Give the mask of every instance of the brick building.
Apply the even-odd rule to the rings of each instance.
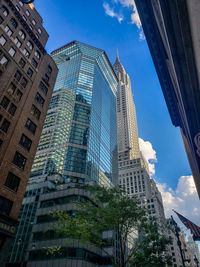
[[[17,0],[0,0],[0,262],[5,261],[6,253],[10,238],[14,234],[18,216],[35,154],[47,111],[52,92],[57,74],[57,67],[52,59],[47,53],[44,48],[48,39],[48,34],[42,25],[43,23],[42,19],[32,4],[26,5]]]

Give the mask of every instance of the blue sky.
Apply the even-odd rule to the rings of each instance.
[[[180,186],[188,182],[192,188],[192,194],[196,194],[194,187],[191,180],[191,171],[186,156],[179,129],[172,125],[162,92],[149,51],[146,40],[141,40],[141,29],[138,29],[137,25],[132,23],[133,20],[138,23],[136,14],[134,12],[134,0],[108,0],[104,1],[100,0],[69,0],[49,1],[47,6],[47,1],[35,0],[35,5],[38,11],[44,19],[44,25],[50,36],[46,49],[49,52],[74,40],[80,41],[94,46],[101,49],[105,50],[112,64],[114,63],[116,56],[116,51],[118,47],[120,59],[130,77],[132,84],[132,89],[136,106],[139,135],[144,141],[149,141],[156,152],[157,162],[155,165],[155,178],[157,182],[161,184],[160,190],[165,194],[169,194],[176,199],[180,196],[177,184],[181,182]],[[178,210],[186,213],[187,207],[183,206],[183,210]],[[180,180],[180,176],[189,177]]]

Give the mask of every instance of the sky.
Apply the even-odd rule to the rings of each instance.
[[[124,66],[126,71],[130,76],[136,109],[139,135],[140,139],[140,147],[145,157],[148,159],[152,177],[156,180],[159,189],[162,193],[166,216],[171,216],[173,208],[195,222],[196,224],[200,225],[200,217],[199,202],[188,162],[181,137],[179,128],[175,128],[172,124],[155,70],[148,47],[135,6],[134,0],[60,0],[54,0],[48,1],[35,0],[35,7],[41,15],[44,21],[44,26],[50,36],[46,48],[48,53],[74,40],[82,42],[96,47],[105,50],[112,64],[114,64],[118,47],[120,61]],[[175,214],[174,218],[178,220]]]

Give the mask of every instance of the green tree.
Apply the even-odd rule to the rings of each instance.
[[[118,239],[121,257],[121,263],[117,262],[118,259],[114,259],[114,265],[123,267],[130,263],[133,266],[164,266],[162,265],[147,265],[144,260],[144,265],[137,265],[137,260],[148,254],[153,262],[165,261],[165,258],[156,255],[161,254],[165,251],[168,241],[164,236],[160,236],[158,232],[158,226],[155,221],[153,225],[149,220],[144,209],[143,209],[138,205],[138,201],[134,198],[130,198],[124,194],[119,188],[114,188],[108,189],[100,187],[95,187],[89,186],[84,189],[88,191],[90,201],[82,201],[74,203],[76,212],[71,215],[65,212],[59,211],[53,215],[57,220],[56,231],[60,234],[74,238],[87,243],[89,242],[99,247],[106,253],[106,246],[114,243],[116,239],[106,240],[102,238],[102,232],[109,229],[114,230],[118,237]],[[155,248],[151,238],[158,238],[159,242],[155,243],[157,247]],[[140,239],[138,233],[143,233]],[[149,249],[146,253],[147,244]]]

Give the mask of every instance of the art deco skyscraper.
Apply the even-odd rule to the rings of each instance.
[[[113,67],[119,80],[117,94],[117,112],[118,134],[118,156],[119,184],[125,191],[129,197],[137,196],[141,206],[147,209],[149,215],[157,218],[161,223],[166,224],[166,221],[164,213],[164,209],[161,195],[156,185],[155,181],[151,178],[149,173],[148,164],[140,151],[138,137],[137,123],[135,107],[131,87],[130,79],[119,59],[118,53]],[[168,249],[168,254],[173,256],[173,266],[178,266],[180,259],[180,254],[175,255],[173,251],[178,251],[176,238],[172,236],[173,242]]]
[[[117,113],[118,135],[118,155],[119,177],[119,184],[125,189],[126,193],[130,196],[136,195],[141,201],[141,205],[147,207],[149,214],[155,215],[159,218],[164,218],[164,212],[161,195],[156,186],[155,182],[150,177],[148,166],[148,164],[140,151],[139,146],[137,124],[135,105],[133,99],[133,95],[131,89],[131,84],[130,79],[119,59],[118,53],[117,57],[113,67],[119,80],[117,94]]]
[[[125,70],[119,59],[118,52],[116,61],[114,65],[114,69],[118,77],[119,81],[117,95],[117,113],[118,135],[118,148],[119,158],[130,159],[130,160],[140,158],[141,154],[139,149],[138,136],[136,116],[135,105],[133,101],[133,97],[131,89],[131,84],[129,76],[125,71]]]

